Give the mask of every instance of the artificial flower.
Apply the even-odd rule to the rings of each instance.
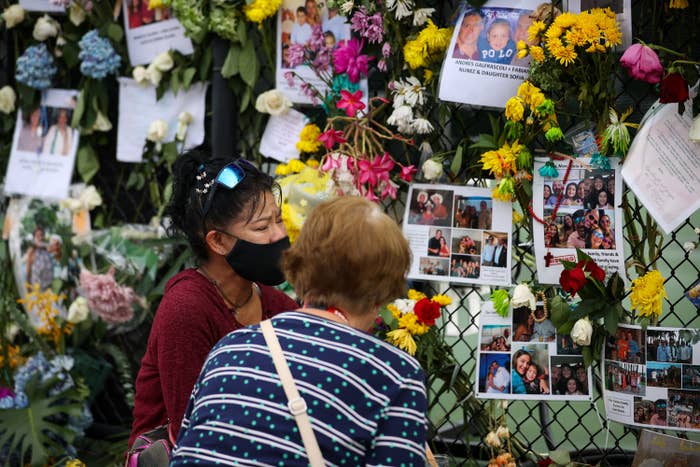
[[[68,310],[67,321],[71,323],[75,324],[79,323],[83,321],[88,317],[89,313],[88,300],[84,297],[77,297],[70,306]]]
[[[300,138],[295,147],[302,153],[313,153],[319,150],[322,144],[318,139],[321,135],[320,128],[314,124],[305,125],[300,134]]]
[[[694,119],[690,128],[689,133],[689,139],[694,143],[700,143],[700,114],[694,118]]]
[[[659,90],[660,94],[659,103],[683,103],[689,98],[688,84],[682,75],[676,71],[665,76],[661,82]]]
[[[620,59],[620,63],[628,72],[632,78],[654,84],[658,83],[661,79],[663,75],[663,67],[656,52],[648,46],[640,44],[633,44],[626,50]]]
[[[657,320],[660,316],[662,312],[662,299],[667,297],[664,285],[664,279],[658,270],[653,270],[640,277],[633,280],[630,296],[631,305],[633,309],[637,310],[639,316]]]
[[[15,110],[16,94],[12,87],[7,85],[0,88],[0,112],[7,114],[11,113]]]
[[[336,104],[336,107],[341,110],[344,109],[348,117],[355,117],[358,111],[364,110],[365,105],[362,101],[362,90],[355,91],[354,94],[344,90],[340,90],[341,98]]]
[[[25,17],[25,10],[18,4],[13,4],[6,8],[1,15],[5,24],[5,29],[10,29],[21,23]]]
[[[439,179],[443,174],[443,167],[442,162],[437,160],[433,158],[429,158],[422,164],[421,171],[425,179],[431,181]]]
[[[586,346],[590,345],[593,329],[591,322],[587,317],[578,320],[574,325],[571,331],[570,335],[573,341],[578,345],[582,346]]]
[[[256,100],[255,107],[258,112],[265,113],[277,116],[284,114],[292,107],[292,103],[283,93],[276,89],[274,89],[261,93]]]
[[[172,56],[169,51],[165,51],[156,56],[152,61],[152,65],[162,72],[166,72],[171,70],[174,66],[174,62]]]
[[[49,16],[45,14],[45,15],[39,18],[35,24],[33,31],[33,38],[41,43],[51,37],[55,37],[58,35],[59,27],[59,23]]]
[[[575,295],[584,285],[586,281],[586,277],[582,268],[578,266],[567,270],[563,270],[560,276],[559,282],[563,289],[572,295]]]
[[[511,301],[513,308],[517,308],[525,306],[529,307],[533,312],[536,308],[536,299],[530,288],[527,284],[521,283],[514,288]]]
[[[490,297],[495,309],[496,313],[503,317],[507,317],[509,312],[510,297],[508,291],[504,289],[497,289],[491,293]]]

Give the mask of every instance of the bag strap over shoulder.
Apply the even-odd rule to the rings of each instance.
[[[288,408],[295,418],[311,467],[320,467],[325,465],[324,459],[313,431],[307,411],[307,407],[306,403],[299,393],[278,340],[273,326],[270,320],[266,320],[259,323],[266,342],[270,350],[273,361],[283,386],[288,402]]]

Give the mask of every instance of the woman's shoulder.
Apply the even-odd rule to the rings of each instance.
[[[185,269],[172,277],[166,284],[165,290],[158,311],[186,308],[189,315],[194,307],[202,309],[204,303],[209,301],[209,297],[215,296],[216,292],[212,285],[200,274],[194,269]]]
[[[262,298],[264,309],[273,312],[280,312],[294,310],[300,307],[298,303],[285,293],[274,287],[258,284],[261,291]]]

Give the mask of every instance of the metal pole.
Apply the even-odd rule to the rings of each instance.
[[[213,65],[211,97],[211,107],[212,111],[211,122],[211,147],[213,157],[219,157],[234,158],[238,156],[238,151],[237,147],[239,126],[238,117],[239,113],[234,93],[226,79],[220,74],[229,50],[229,44],[227,40],[217,37],[213,41]]]

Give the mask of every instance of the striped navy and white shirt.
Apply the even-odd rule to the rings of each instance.
[[[271,319],[299,391],[306,402],[313,429],[327,465],[359,466],[364,465],[425,466],[426,400],[423,371],[415,359],[406,353],[364,332],[339,323],[301,312],[286,312]],[[286,397],[259,326],[254,326],[232,332],[220,340],[210,353],[191,396],[170,465],[306,466],[309,462],[295,421],[288,410]]]

